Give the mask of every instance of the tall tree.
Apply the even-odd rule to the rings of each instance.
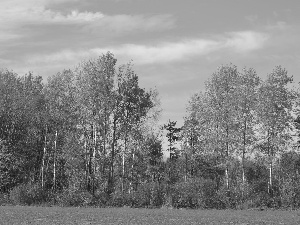
[[[278,153],[282,152],[286,147],[287,142],[291,140],[290,127],[292,120],[291,114],[293,97],[291,92],[288,88],[288,86],[292,81],[292,77],[288,75],[287,71],[278,65],[261,85],[259,89],[259,101],[257,110],[259,125],[259,146],[262,152],[268,156],[269,166],[269,174],[268,189],[271,196],[273,192],[273,162]]]
[[[239,123],[238,129],[240,133],[240,144],[239,149],[242,149],[238,153],[242,159],[242,183],[244,187],[246,181],[245,178],[245,161],[246,155],[253,146],[255,139],[255,133],[254,131],[256,123],[256,108],[258,101],[258,88],[260,83],[260,79],[257,75],[255,70],[251,68],[246,70],[246,67],[240,75],[237,89],[238,95],[236,100],[238,104],[237,112],[236,116],[238,117]]]
[[[66,138],[67,134],[75,131],[76,129],[78,118],[76,110],[76,91],[74,75],[71,70],[64,70],[64,71],[53,76],[49,77],[47,85],[45,88],[45,94],[47,102],[47,112],[48,112],[46,124],[47,128],[46,139],[50,140],[49,141],[49,148],[47,152],[48,160],[52,162],[52,187],[55,192],[58,182],[62,183],[65,181],[58,181],[57,176],[57,172],[59,169],[64,171],[65,168],[58,168],[58,164],[61,160],[65,160],[63,156],[65,155],[64,150],[64,146],[66,142]]]
[[[200,92],[194,95],[189,102],[187,109],[188,114],[185,118],[184,125],[182,129],[181,136],[183,146],[185,154],[185,177],[187,178],[189,170],[190,177],[194,175],[196,164],[196,158],[200,155],[206,155],[212,152],[209,150],[213,144],[214,140],[213,135],[210,131],[211,111],[209,110],[208,99],[205,94]]]
[[[181,153],[177,146],[176,145],[178,140],[179,140],[181,128],[176,128],[176,125],[177,121],[170,121],[169,119],[168,123],[163,126],[163,127],[167,132],[166,136],[168,141],[169,161],[168,171],[168,175],[169,183],[174,183],[176,178],[175,177],[176,164],[176,160],[180,157]]]
[[[11,187],[21,182],[37,181],[39,174],[42,151],[42,140],[43,132],[42,125],[43,121],[42,116],[44,108],[44,101],[42,80],[41,77],[35,77],[30,73],[21,78],[12,72],[4,70],[0,72],[0,90],[1,94],[0,107],[0,138],[6,147],[4,148],[8,158],[16,158],[18,163],[14,165],[20,169],[14,175],[14,182],[10,183]]]
[[[80,123],[81,132],[84,137],[83,139],[86,158],[86,177],[88,189],[95,191],[96,180],[101,180],[101,183],[105,183],[105,174],[108,163],[108,155],[113,152],[114,148],[110,151],[112,144],[109,142],[113,141],[111,137],[111,119],[116,106],[115,101],[115,92],[116,60],[112,53],[108,52],[95,59],[82,62],[75,71],[76,75],[76,85],[78,92],[77,99],[78,99]]]
[[[170,156],[170,160],[176,160],[180,155],[179,149],[175,145],[179,139],[179,134],[181,130],[181,128],[175,128],[177,121],[171,121],[169,120],[167,124],[164,125],[164,128],[167,132],[166,136],[168,141],[168,149]]]
[[[237,110],[237,101],[236,101],[238,93],[237,90],[238,86],[239,74],[236,66],[230,65],[222,66],[213,74],[211,78],[207,83],[207,94],[209,101],[209,105],[213,115],[212,122],[211,126],[215,128],[217,145],[216,148],[220,155],[223,159],[225,164],[225,181],[228,190],[229,188],[229,158],[233,152],[235,148],[237,136],[236,128],[238,123],[236,116]]]

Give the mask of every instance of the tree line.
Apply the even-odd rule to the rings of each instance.
[[[188,177],[193,177],[194,166],[198,160],[210,158],[214,167],[223,170],[224,188],[227,196],[234,195],[245,201],[252,200],[257,194],[269,199],[266,204],[279,206],[283,204],[284,198],[292,198],[286,201],[296,200],[299,205],[299,186],[295,184],[299,174],[299,155],[297,151],[299,147],[299,91],[292,87],[293,79],[283,67],[277,66],[263,81],[253,68],[244,68],[240,73],[235,65],[231,64],[219,67],[206,83],[205,90],[193,95],[189,102],[182,132],[183,150],[187,161],[185,170]],[[294,168],[286,168],[289,162]],[[289,185],[292,179],[294,185]],[[260,204],[262,199],[257,200]]]
[[[117,59],[109,52],[95,59],[83,61],[74,70],[65,70],[49,77],[45,84],[40,76],[35,76],[31,73],[21,76],[9,70],[0,70],[0,193],[0,203],[6,201],[18,204],[44,204],[112,206],[157,207],[164,206],[198,208],[237,208],[246,204],[250,207],[263,206],[288,206],[297,207],[300,203],[299,169],[300,155],[294,150],[298,144],[296,140],[300,126],[299,101],[299,91],[291,88],[292,78],[283,67],[277,67],[262,81],[253,69],[245,69],[240,73],[234,65],[221,66],[206,83],[205,90],[194,95],[188,103],[187,114],[182,127],[176,127],[176,121],[169,121],[160,128],[157,121],[161,110],[157,89],[146,90],[140,86],[138,76],[134,71],[131,62],[117,67]],[[163,151],[168,151],[171,155],[167,160],[163,160]],[[163,149],[162,144],[165,137],[168,143],[168,149]]]
[[[139,86],[139,80],[130,63],[117,67],[115,58],[112,53],[108,53],[96,59],[82,62],[75,70],[64,70],[50,77],[45,85],[41,78],[30,73],[22,77],[8,70],[1,70],[0,79],[1,102],[0,106],[1,176],[0,190],[5,193],[22,184],[34,184],[39,186],[44,190],[50,190],[54,194],[67,189],[80,190],[85,190],[94,196],[97,189],[109,194],[120,188],[123,192],[134,189],[137,181],[136,169],[147,173],[146,163],[144,168],[136,167],[137,163],[143,165],[151,146],[161,151],[160,143],[154,124],[157,120],[159,109],[158,93],[155,89],[147,91]]]

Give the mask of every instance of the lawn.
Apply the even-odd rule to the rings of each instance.
[[[0,206],[0,224],[56,224],[78,224],[82,225],[89,224],[137,224],[141,225],[154,224],[177,224],[181,225],[188,224],[258,224],[300,224],[300,211],[275,211],[269,210],[265,211],[247,210],[242,211],[238,210],[191,210],[169,209],[143,209],[121,208],[71,208],[49,207],[8,206]]]

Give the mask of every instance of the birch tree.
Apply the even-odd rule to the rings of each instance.
[[[265,81],[261,85],[258,92],[259,100],[257,111],[259,126],[259,147],[263,153],[267,155],[269,164],[269,173],[268,190],[271,196],[273,193],[273,164],[275,157],[285,149],[288,142],[292,138],[289,131],[292,120],[291,114],[292,106],[292,94],[287,86],[292,82],[292,77],[288,75],[287,71],[279,66],[270,73]]]
[[[84,61],[78,66],[75,72],[77,92],[78,112],[80,119],[80,127],[83,138],[83,146],[86,157],[86,176],[87,188],[93,191],[94,193],[97,180],[105,184],[105,177],[108,155],[111,148],[111,120],[113,111],[116,107],[115,102],[115,72],[116,60],[112,54],[109,52],[95,59]]]
[[[255,70],[251,68],[249,69],[244,68],[242,73],[240,74],[238,87],[237,90],[238,95],[236,100],[238,104],[237,115],[239,122],[238,130],[240,134],[240,142],[239,140],[240,145],[238,149],[238,155],[241,155],[242,161],[242,184],[244,188],[246,182],[245,175],[245,162],[246,154],[250,151],[253,146],[255,142],[255,136],[256,114],[256,108],[258,101],[258,88],[260,83],[260,79],[257,75]]]
[[[229,158],[232,154],[236,148],[235,143],[236,145],[237,134],[236,130],[238,122],[236,117],[237,111],[237,90],[238,86],[239,74],[236,66],[230,65],[226,66],[222,66],[215,72],[207,83],[206,90],[207,88],[207,95],[209,99],[209,105],[212,111],[213,118],[211,126],[215,128],[217,145],[216,148],[222,158],[225,165],[225,180],[227,189],[229,189]]]
[[[47,101],[48,119],[46,138],[47,136],[49,141],[49,146],[44,146],[44,148],[48,147],[48,158],[52,163],[52,188],[55,193],[58,181],[57,177],[58,164],[61,160],[67,160],[68,163],[68,158],[63,157],[67,155],[64,149],[65,144],[67,139],[66,138],[68,134],[75,131],[78,119],[75,107],[75,90],[74,75],[71,70],[65,70],[61,73],[57,73],[56,75],[49,77],[47,85],[45,89],[46,99]],[[63,171],[66,168],[62,168]]]

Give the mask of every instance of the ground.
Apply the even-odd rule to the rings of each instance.
[[[170,224],[174,225],[201,224],[238,224],[242,225],[255,224],[263,225],[268,224],[300,224],[300,211],[266,210],[267,211],[247,210],[203,210],[157,209],[143,209],[121,208],[71,208],[49,207],[8,206],[0,206],[0,224],[45,224],[49,225],[64,224],[78,224],[82,225],[91,224],[128,224],[132,225],[137,224],[141,225],[156,224]]]

